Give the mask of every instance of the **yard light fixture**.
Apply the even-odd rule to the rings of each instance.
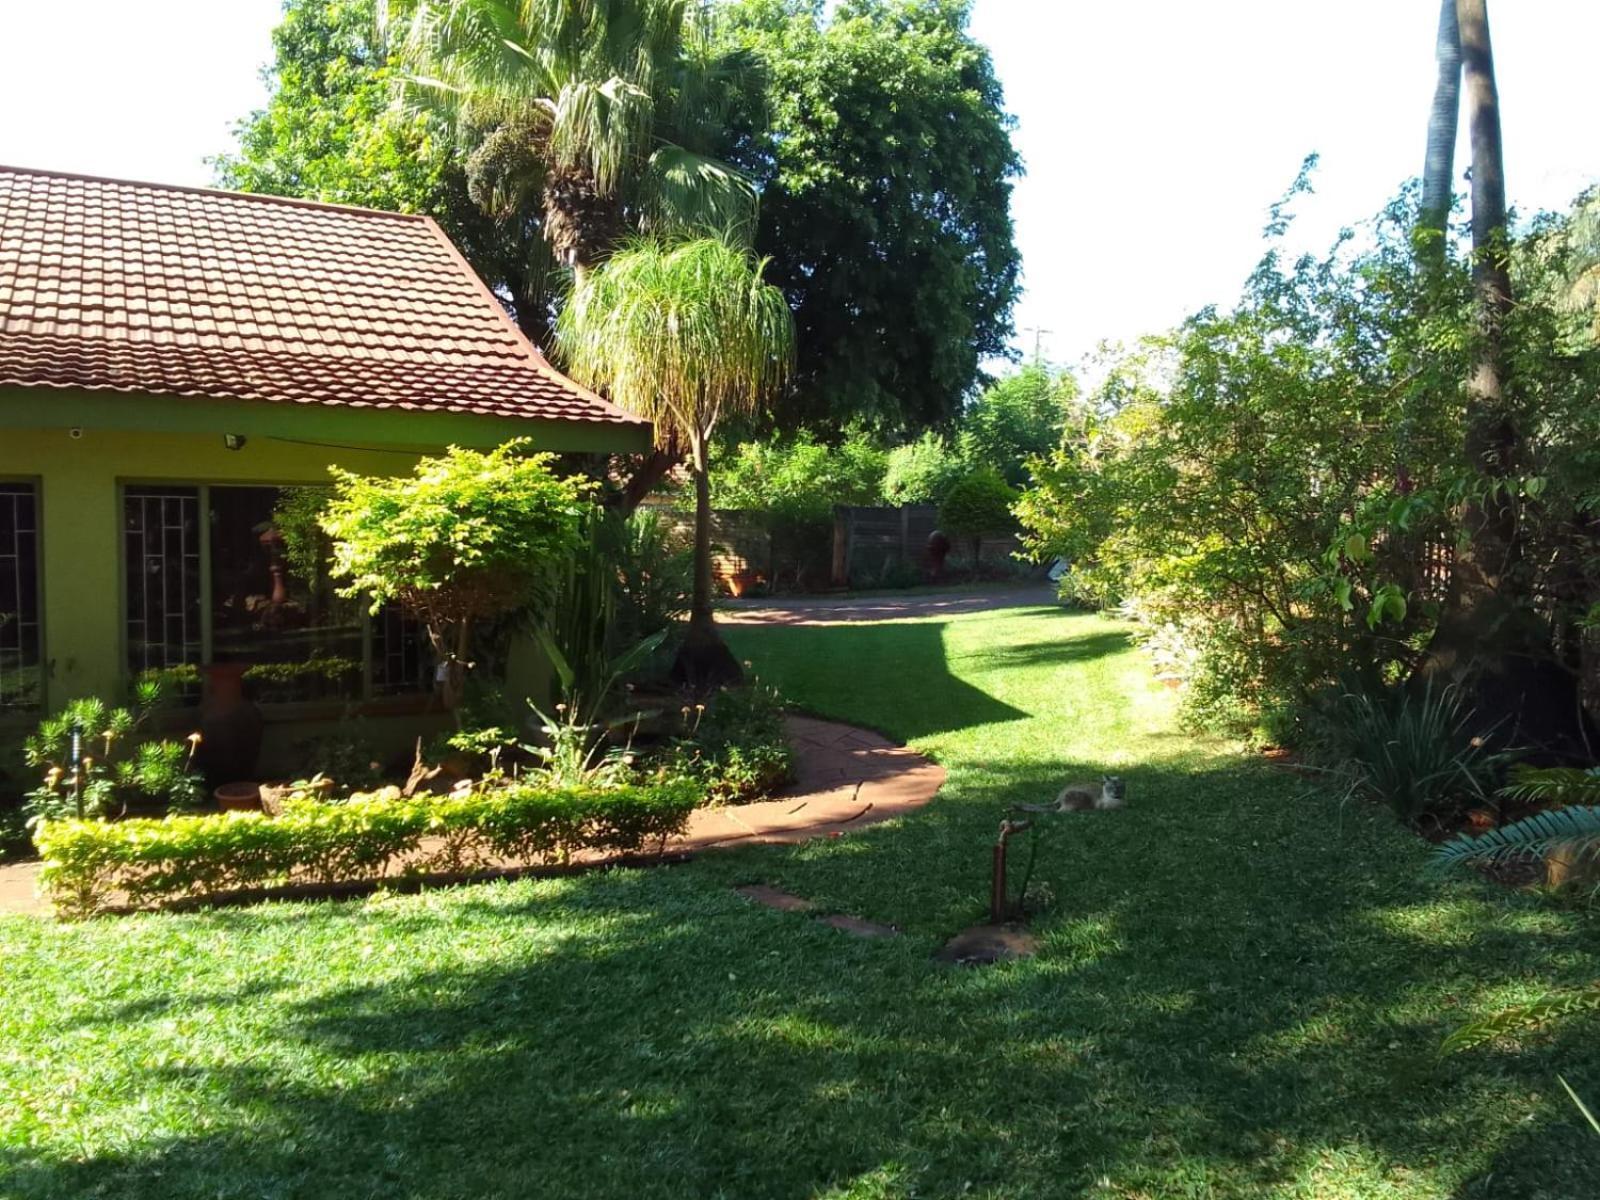
[[[224,436],[224,443],[227,449],[231,451],[237,451],[242,450],[247,441],[246,435],[231,433],[226,433]]]

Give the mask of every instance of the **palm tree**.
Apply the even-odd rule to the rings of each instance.
[[[755,412],[780,391],[792,367],[794,350],[793,318],[781,290],[763,281],[765,263],[721,239],[703,238],[675,243],[643,238],[623,246],[577,285],[557,321],[556,339],[568,370],[581,380],[606,392],[614,403],[654,422],[658,446],[674,442],[684,448],[695,481],[696,499],[694,583],[688,635],[673,671],[677,679],[706,688],[739,680],[740,667],[715,630],[711,601],[711,520],[708,455],[712,433],[723,415]]]
[[[1462,54],[1457,13],[1457,0],[1441,0],[1435,50],[1438,74],[1428,127],[1419,228],[1437,235],[1426,249],[1426,259],[1442,263],[1445,252],[1444,238],[1453,197],[1453,167],[1458,128]]]
[[[408,94],[437,104],[455,119],[472,148],[468,162],[475,200],[502,215],[540,203],[544,235],[561,263],[571,268],[579,282],[631,228],[661,232],[753,230],[755,189],[744,175],[702,152],[715,129],[719,74],[731,65],[711,49],[707,9],[691,0],[394,0],[385,21],[410,68]]]

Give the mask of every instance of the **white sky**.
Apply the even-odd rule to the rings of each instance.
[[[1322,153],[1316,198],[1301,203],[1297,239],[1322,249],[1339,227],[1368,217],[1420,166],[1433,77],[1432,45],[1437,0],[977,0],[973,29],[992,48],[1029,172],[1017,188],[1014,207],[1028,290],[1017,312],[1018,344],[1032,350],[1032,326],[1046,327],[1045,352],[1060,362],[1074,359],[1103,338],[1128,338],[1167,327],[1203,303],[1231,301],[1258,256],[1267,205],[1285,189],[1306,152]],[[230,146],[230,125],[265,99],[258,79],[281,0],[81,0],[69,5],[0,0],[0,162],[175,183],[208,183],[204,158]],[[1600,44],[1600,4],[1593,0],[1496,0],[1491,6],[1512,201],[1525,211],[1561,205],[1600,176],[1600,113],[1593,82],[1594,47]]]

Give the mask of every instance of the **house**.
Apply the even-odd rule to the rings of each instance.
[[[288,532],[333,465],[364,473],[397,473],[450,444],[487,449],[519,436],[557,453],[647,450],[651,429],[558,373],[522,334],[431,218],[292,200],[0,167],[0,721],[23,726],[72,697],[122,697],[132,677],[162,671],[191,703],[211,663],[242,671],[266,718],[268,757],[331,720],[357,712],[390,743],[439,718],[424,638],[399,611],[368,616],[365,605],[337,598],[322,572],[302,561]],[[512,684],[532,690],[539,669],[529,648],[512,653]]]

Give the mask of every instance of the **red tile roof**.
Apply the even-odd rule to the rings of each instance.
[[[0,167],[0,384],[340,406],[401,409],[623,424],[637,422],[556,371],[524,336],[431,219],[281,198],[117,181]]]

